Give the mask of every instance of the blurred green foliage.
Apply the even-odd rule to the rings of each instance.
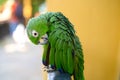
[[[32,9],[33,7],[32,15],[33,15],[37,12],[39,11],[39,6],[44,2],[46,1],[44,0],[32,0]]]
[[[0,0],[0,5],[2,5],[8,0]]]

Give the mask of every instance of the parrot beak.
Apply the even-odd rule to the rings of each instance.
[[[48,41],[48,35],[46,34],[42,36],[39,41],[38,44],[43,45],[47,43]]]

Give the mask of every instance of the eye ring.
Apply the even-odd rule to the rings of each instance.
[[[38,37],[38,32],[34,30],[32,32],[32,36],[34,37]]]

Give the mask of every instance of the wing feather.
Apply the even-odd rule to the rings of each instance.
[[[74,79],[77,80],[84,80],[83,69],[84,71],[84,62],[83,58],[84,58],[83,56],[82,47],[80,43],[79,38],[76,36],[75,31],[72,24],[69,21],[62,13],[58,12],[59,13],[55,13],[50,20],[52,24],[52,27],[56,28],[51,32],[49,36],[49,40],[51,47],[55,46],[54,47],[56,51],[54,55],[55,55],[55,64],[56,70],[61,70],[67,73],[72,74],[74,75]]]
[[[52,37],[51,39],[50,42],[51,45],[54,46],[55,46],[56,51],[55,56],[56,57],[58,58],[55,58],[55,62],[56,64],[55,65],[58,71],[60,68],[63,69],[63,71],[67,72],[69,72],[67,73],[72,74],[74,69],[73,64],[74,59],[73,56],[74,58],[72,51],[73,53],[73,45],[72,40],[69,33],[64,30],[65,29],[58,28],[55,33],[48,37],[51,37]],[[57,39],[57,40],[54,40],[54,39],[53,37],[54,37],[58,38]],[[53,45],[53,43],[56,43],[54,45]],[[53,40],[56,41],[54,42],[53,41]]]

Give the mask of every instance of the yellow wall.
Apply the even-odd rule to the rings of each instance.
[[[120,0],[47,0],[47,3],[48,11],[59,11],[64,13],[75,26],[76,31],[81,40],[83,46],[85,59],[85,76],[86,80],[117,80],[117,75],[118,71],[117,68],[118,52],[118,48],[120,29],[120,15],[119,17],[120,11]]]
[[[118,70],[119,70],[118,74],[117,74],[119,79],[117,80],[120,80],[120,34],[119,37],[119,43],[118,56]]]
[[[118,50],[119,55],[118,55],[118,60],[119,62],[118,62],[118,70],[119,70],[119,72],[118,73],[117,76],[119,76],[118,78],[119,78],[118,80],[120,80],[120,39],[119,39],[119,49]],[[119,37],[120,38],[120,37]]]

